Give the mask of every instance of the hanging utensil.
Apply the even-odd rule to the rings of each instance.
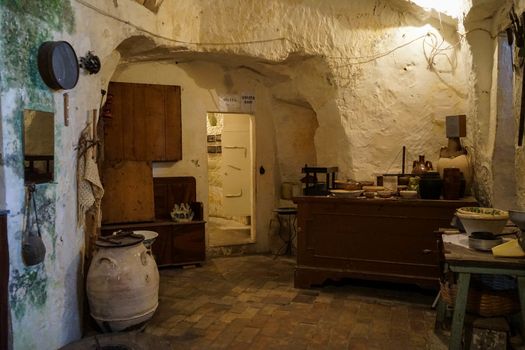
[[[26,217],[25,228],[22,237],[22,254],[23,260],[26,266],[34,266],[44,261],[46,249],[41,237],[41,233],[38,218],[35,196],[36,188],[34,184],[30,184],[27,186],[26,199],[26,209],[25,207]],[[37,235],[31,231],[31,203],[33,204],[33,208],[37,230]]]
[[[51,88],[55,90],[65,89],[66,90],[74,88],[78,82],[79,76],[79,64],[77,56],[72,46],[67,41],[47,41],[40,46],[38,52],[38,66],[39,72],[44,82]]]

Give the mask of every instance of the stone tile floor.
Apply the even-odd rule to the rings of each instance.
[[[256,255],[210,259],[203,267],[161,269],[159,309],[144,331],[148,334],[159,336],[170,341],[174,348],[189,349],[446,349],[446,338],[436,336],[433,331],[435,312],[430,307],[436,293],[407,287],[375,285],[354,281],[307,290],[293,289],[294,260],[280,257]]]

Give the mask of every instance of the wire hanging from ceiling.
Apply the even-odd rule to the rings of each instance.
[[[430,70],[434,70],[436,56],[444,55],[450,63],[453,64],[451,59],[445,52],[453,49],[459,45],[465,39],[467,34],[476,31],[482,31],[486,32],[490,35],[491,39],[495,39],[498,35],[493,35],[489,30],[482,28],[475,28],[464,33],[456,33],[461,37],[456,43],[443,47],[445,40],[443,37],[440,43],[436,34],[429,32],[383,52],[362,56],[329,56],[323,55],[324,58],[335,60],[341,60],[350,61],[343,64],[333,66],[333,68],[344,68],[349,66],[365,64],[389,55],[402,48],[406,47],[419,40],[423,40],[423,51]],[[209,46],[238,46],[260,44],[275,42],[286,42],[298,48],[301,46],[298,43],[286,37],[280,37],[252,40],[233,42],[198,42],[181,40],[168,37],[158,34],[98,8],[85,0],[75,0],[80,4],[100,14],[132,27],[153,37],[175,43],[180,44],[202,47]],[[430,52],[427,53],[425,47],[430,47]]]

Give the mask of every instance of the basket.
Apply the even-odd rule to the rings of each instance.
[[[493,290],[485,288],[480,288],[474,285],[469,288],[466,310],[484,317],[493,317],[507,315],[521,311],[517,289],[505,289]],[[450,306],[454,306],[457,292],[457,284],[442,281],[440,284],[440,290],[443,301]]]

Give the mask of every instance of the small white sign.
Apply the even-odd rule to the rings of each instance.
[[[254,113],[255,111],[255,105],[256,101],[255,94],[251,93],[242,93],[240,97],[241,99],[240,104],[241,112],[246,113]]]
[[[241,103],[240,96],[238,95],[222,95],[224,96],[219,96],[219,110],[222,112],[240,112],[241,110]]]

